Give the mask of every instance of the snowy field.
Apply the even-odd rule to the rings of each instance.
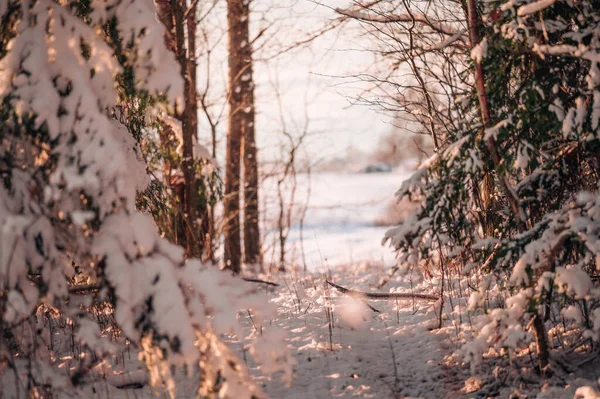
[[[308,270],[321,271],[331,267],[367,261],[389,266],[395,262],[392,250],[381,245],[381,241],[388,227],[376,225],[376,221],[384,215],[387,206],[395,200],[394,193],[411,173],[403,170],[389,173],[321,173],[309,175],[301,174],[297,176],[297,184],[291,228],[288,236],[287,251],[289,260],[298,263],[302,262],[302,246],[304,250],[304,257]],[[279,211],[279,203],[277,195],[277,180],[268,178],[263,185],[263,211],[265,215],[264,232],[265,262],[270,263],[278,259],[277,228],[276,222]],[[308,202],[303,227],[303,246],[301,243],[300,214]],[[287,181],[285,202],[289,203],[289,185]]]

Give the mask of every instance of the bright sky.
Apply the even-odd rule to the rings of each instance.
[[[257,143],[259,147],[259,158],[262,162],[280,158],[282,140],[286,140],[282,133],[284,123],[286,131],[295,136],[300,135],[308,119],[308,135],[304,148],[311,160],[341,156],[350,145],[367,152],[376,146],[380,135],[391,130],[390,118],[364,106],[350,106],[352,98],[365,89],[366,85],[348,77],[364,70],[374,62],[371,53],[357,51],[362,45],[356,31],[335,29],[307,45],[273,58],[271,56],[318,31],[337,16],[330,7],[347,6],[350,2],[341,0],[327,0],[327,6],[307,0],[254,0],[251,28],[255,35],[263,29],[268,27],[256,44],[255,71],[257,115]],[[222,91],[227,71],[226,46],[228,42],[223,28],[225,21],[213,21],[212,36],[214,42],[220,38],[211,67],[211,77],[215,95]],[[221,138],[220,151],[224,151],[226,123],[224,119],[218,129]],[[208,137],[206,124],[200,126],[200,139],[206,141]],[[224,9],[216,11],[215,15],[225,15]],[[203,66],[199,65],[201,76]]]

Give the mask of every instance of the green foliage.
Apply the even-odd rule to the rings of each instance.
[[[485,23],[481,32],[487,46],[483,62],[485,88],[492,121],[488,128],[482,127],[478,98],[474,87],[467,100],[454,103],[458,129],[450,130],[447,137],[450,144],[402,186],[398,196],[421,197],[423,204],[419,211],[404,224],[388,232],[387,237],[398,251],[400,261],[428,267],[454,265],[464,274],[485,276],[481,289],[489,296],[507,291],[510,295],[527,297],[528,305],[509,315],[525,322],[534,315],[542,314],[547,318],[561,309],[552,304],[583,302],[589,312],[599,308],[598,293],[589,276],[596,273],[596,263],[600,255],[600,203],[598,192],[600,165],[600,76],[598,66],[600,43],[597,30],[600,13],[597,2],[558,2],[530,15],[522,8],[530,2],[519,1],[512,3],[488,3],[482,12]],[[504,179],[516,194],[520,210],[525,219],[522,224],[509,206],[500,179]],[[503,342],[502,328],[509,322],[493,319],[491,331],[499,333],[495,338],[486,337],[490,343]],[[490,136],[501,160],[495,165],[490,154]],[[472,302],[482,306],[480,291]],[[432,260],[432,248],[440,255]],[[594,323],[595,329],[600,329],[599,317]]]

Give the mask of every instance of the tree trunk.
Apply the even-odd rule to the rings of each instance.
[[[538,351],[538,365],[541,376],[545,374],[545,370],[548,365],[549,361],[549,352],[548,343],[545,331],[543,319],[539,314],[534,314],[533,326],[536,343]]]
[[[486,143],[491,156],[494,168],[497,170],[498,174],[497,178],[500,183],[500,187],[509,204],[513,214],[517,221],[519,232],[525,230],[525,222],[518,198],[506,178],[500,174],[498,170],[500,159],[494,137],[489,137]],[[484,127],[489,128],[492,122],[486,90],[482,63],[478,59],[475,64],[475,84],[477,92],[482,120]],[[534,316],[533,327],[538,349],[538,359],[541,373],[547,365],[549,360],[549,352],[546,334],[544,324],[540,316],[537,312]],[[470,39],[472,48],[480,42],[479,32],[480,22],[476,6],[476,0],[467,0],[467,6],[468,22]]]
[[[248,45],[246,36],[243,31],[240,23],[244,12],[244,0],[229,0],[227,4],[228,33],[229,41],[228,55],[229,71],[229,110],[227,143],[224,210],[224,232],[225,240],[224,245],[225,267],[236,273],[240,273],[241,263],[240,224],[240,167],[241,145],[244,119],[243,110],[243,98],[240,84],[244,66],[243,57],[240,51],[244,44]]]
[[[187,187],[192,187],[194,191],[189,198],[188,202],[191,208],[195,210],[195,217],[192,234],[195,239],[193,248],[195,248],[194,257],[200,257],[204,250],[209,257],[212,257],[212,240],[211,238],[212,230],[210,222],[208,201],[198,201],[198,197],[197,174],[195,168],[198,155],[194,151],[198,145],[197,141],[198,125],[198,104],[197,81],[196,54],[196,44],[197,26],[196,17],[197,1],[192,0],[187,13],[188,43],[188,57],[187,61],[190,84],[189,91],[186,98],[186,111],[189,111],[189,126],[193,159],[193,171],[192,177],[194,184]],[[184,145],[184,157],[185,155],[185,143]]]
[[[184,79],[184,98],[185,108],[178,116],[182,126],[183,153],[182,168],[185,184],[183,209],[185,213],[186,226],[185,233],[185,248],[188,256],[199,257],[202,251],[201,239],[197,233],[201,230],[197,227],[198,211],[197,189],[194,156],[194,144],[197,134],[197,107],[196,84],[195,51],[195,37],[196,33],[195,14],[195,8],[188,13],[187,20],[185,15],[187,7],[185,0],[171,0],[171,6],[174,22],[176,50],[176,58],[181,68],[181,72]],[[184,26],[187,21],[188,27],[188,41],[186,46]]]
[[[498,170],[500,159],[497,149],[496,143],[494,138],[490,136],[486,141],[487,147],[492,159],[493,165],[498,173],[498,180],[503,193],[506,198],[517,221],[520,229],[525,229],[524,220],[518,199],[514,191],[510,186],[508,181]],[[479,59],[475,64],[475,82],[479,103],[482,121],[485,128],[491,127],[491,115],[489,109],[489,104],[485,86],[483,67]],[[479,35],[479,30],[480,22],[476,7],[476,0],[468,0],[467,6],[469,33],[472,48],[479,44],[480,40]]]
[[[236,22],[236,28],[241,32],[242,38],[241,47],[236,51],[241,59],[240,69],[237,74],[242,103],[240,111],[242,122],[243,155],[244,197],[243,237],[244,241],[244,259],[246,263],[251,264],[261,263],[260,231],[259,227],[258,168],[257,150],[255,136],[255,113],[254,94],[252,48],[249,35],[249,3],[241,0],[241,16]]]
[[[216,232],[215,217],[215,204],[211,204],[208,210],[208,218],[209,216],[208,225],[208,238],[206,244],[207,254],[207,258],[211,263],[216,263],[216,255],[215,257],[217,242],[218,244],[218,237]],[[212,152],[211,152],[213,159],[216,159],[216,146],[217,142],[216,133],[216,125],[211,123],[211,138]]]
[[[187,68],[188,84],[185,95],[185,101],[186,107],[184,112],[187,123],[182,132],[184,144],[183,149],[183,166],[186,185],[186,210],[190,222],[187,236],[188,242],[188,252],[191,256],[199,257],[203,252],[206,229],[203,224],[198,226],[197,220],[206,220],[206,209],[200,209],[198,198],[197,178],[195,164],[196,155],[194,151],[198,132],[196,58],[196,2],[192,1],[191,8],[187,11],[187,30],[188,48],[185,66]],[[185,0],[181,0],[185,4]]]

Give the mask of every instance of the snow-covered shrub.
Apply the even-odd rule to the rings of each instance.
[[[164,46],[162,26],[157,21],[152,0],[55,1],[49,0],[1,1],[0,60],[0,262],[0,381],[5,395],[40,396],[49,391],[56,395],[85,388],[85,382],[96,376],[104,356],[120,354],[126,341],[106,337],[99,307],[110,313],[124,338],[139,352],[155,385],[163,384],[173,396],[175,389],[171,366],[185,366],[189,372],[200,368],[200,393],[240,398],[260,394],[237,358],[219,338],[219,334],[239,332],[236,310],[251,307],[259,319],[270,314],[265,299],[244,282],[193,259],[185,261],[183,250],[160,237],[152,216],[135,211],[136,194],[149,183],[134,136],[118,120],[117,105],[128,98],[122,89],[124,80],[133,82],[136,89],[176,107],[183,88],[173,54]],[[78,347],[79,358],[66,365],[64,353],[55,352],[45,324],[49,313],[58,315],[70,326],[73,348]],[[268,360],[270,371],[285,368],[287,356],[276,344]],[[87,290],[89,295],[76,295]]]
[[[476,363],[489,348],[524,349],[535,339],[542,368],[549,351],[544,323],[560,315],[561,307],[576,306],[582,309],[582,317],[571,317],[572,327],[584,331],[584,336],[598,339],[598,315],[600,290],[592,278],[600,268],[600,194],[598,187],[600,164],[600,48],[599,9],[594,1],[568,2],[510,0],[500,3],[479,3],[486,50],[477,49],[475,58],[483,63],[484,88],[491,119],[487,127],[481,123],[480,100],[474,87],[466,99],[455,104],[456,127],[448,136],[451,144],[434,156],[405,183],[397,193],[398,199],[419,196],[424,204],[401,225],[388,231],[386,238],[398,252],[399,261],[417,265],[435,250],[442,265],[461,265],[464,274],[480,273],[482,283],[469,302],[472,309],[484,308],[485,313],[476,326],[477,338],[465,347],[466,359]],[[499,297],[499,308],[490,298]],[[511,197],[516,199],[516,208],[511,205]]]

